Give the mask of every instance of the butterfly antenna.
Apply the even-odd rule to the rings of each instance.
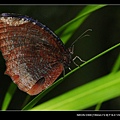
[[[80,39],[84,37],[88,36],[90,35],[86,34],[88,31],[92,31],[92,29],[88,29],[80,35],[71,45],[72,47],[75,43],[76,42]]]

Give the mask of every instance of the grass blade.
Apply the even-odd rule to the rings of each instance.
[[[106,5],[90,5],[86,6],[83,10],[79,12],[77,16],[75,18],[68,22],[57,30],[55,32],[57,33],[62,32],[62,33],[61,39],[65,44],[67,42],[74,33],[85,20],[90,14],[91,13],[97,10],[98,9],[99,9],[105,6]],[[61,31],[65,31],[63,32]]]
[[[114,74],[110,74],[98,79],[91,82],[82,86],[76,88],[57,97],[44,103],[33,108],[30,110],[82,110],[97,104],[98,103],[109,100],[120,95],[119,89],[120,83],[120,71]]]
[[[117,59],[112,69],[111,73],[114,73],[120,69],[120,54],[119,54]]]
[[[5,95],[2,106],[1,110],[6,110],[7,109],[12,98],[14,94],[17,87],[16,86],[14,83],[11,83],[8,89],[8,90]]]

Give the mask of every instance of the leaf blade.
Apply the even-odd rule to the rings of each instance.
[[[103,101],[105,101],[118,96],[120,95],[119,89],[120,81],[120,71],[114,74],[115,75],[111,74],[107,75],[103,77],[84,85],[80,87],[78,87],[68,92],[53,99],[46,102],[31,109],[32,110],[82,110],[91,106],[95,105],[100,102]],[[94,97],[94,101],[93,99]],[[110,93],[112,94],[109,94]]]

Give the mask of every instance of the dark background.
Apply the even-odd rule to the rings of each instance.
[[[94,31],[90,32],[89,33],[90,37],[87,37],[83,39],[80,39],[75,45],[74,56],[76,55],[80,56],[83,60],[88,60],[98,54],[118,43],[120,42],[120,6],[118,5],[109,5],[105,7],[98,10],[94,12],[89,16],[70,39],[66,45],[67,49],[75,39],[79,36],[86,30],[90,28]],[[6,12],[9,13],[17,13],[30,16],[31,17],[38,20],[42,23],[46,25],[53,31],[57,30],[60,27],[67,22],[74,18],[79,12],[81,10],[86,6],[84,5],[18,5],[5,5],[1,5],[0,8],[0,13]],[[103,76],[110,73],[111,70],[120,51],[120,49],[116,48],[110,52],[90,63],[86,65],[73,74],[72,74],[66,78],[67,79],[55,88],[48,94],[41,99],[40,103],[43,102],[71,89],[89,82],[95,79]],[[5,75],[4,74],[5,69],[6,69],[4,60],[1,53],[0,54],[0,106],[1,106],[4,96],[12,80],[9,76]],[[21,109],[22,104],[27,94],[17,89],[12,100],[10,105],[8,109],[11,110]],[[101,107],[101,110],[120,110],[120,97],[117,97],[117,98],[104,102]],[[91,107],[86,110],[94,110],[95,106]],[[72,65],[72,69],[76,67],[77,66]],[[35,97],[31,97],[31,99],[33,98]]]

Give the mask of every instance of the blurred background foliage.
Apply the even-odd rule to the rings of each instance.
[[[94,12],[89,16],[65,45],[67,49],[75,39],[79,36],[86,30],[90,28],[93,30],[87,34],[91,36],[78,40],[76,44],[75,42],[74,56],[80,56],[82,59],[87,60],[91,58],[109,48],[120,42],[120,6],[118,5],[108,5]],[[86,6],[84,5],[1,5],[0,8],[0,13],[6,12],[9,13],[17,13],[30,16],[31,17],[38,20],[39,21],[47,26],[53,31],[57,30],[60,27],[67,22],[74,18],[79,12],[81,10]],[[92,80],[103,76],[110,73],[113,66],[120,52],[120,48],[117,48],[108,53],[91,63],[85,66],[78,71],[73,74],[72,74],[66,78],[66,80],[56,87],[45,96],[43,97],[39,103],[41,103],[67,91],[78,86],[80,86]],[[8,76],[3,74],[6,68],[5,63],[1,53],[0,54],[0,106],[1,106],[4,96],[11,82],[11,78]],[[17,88],[17,89],[13,97],[8,109],[20,109],[27,94],[21,91]],[[102,103],[101,110],[119,110],[120,108],[120,97],[116,98]],[[92,107],[87,109],[90,110],[94,110],[95,106]],[[76,66],[72,64],[71,67],[72,69],[76,67]],[[81,64],[80,61],[75,61],[79,64]],[[66,72],[70,72],[67,69]],[[34,98],[34,96],[30,98]],[[60,36],[59,33],[58,36]]]

